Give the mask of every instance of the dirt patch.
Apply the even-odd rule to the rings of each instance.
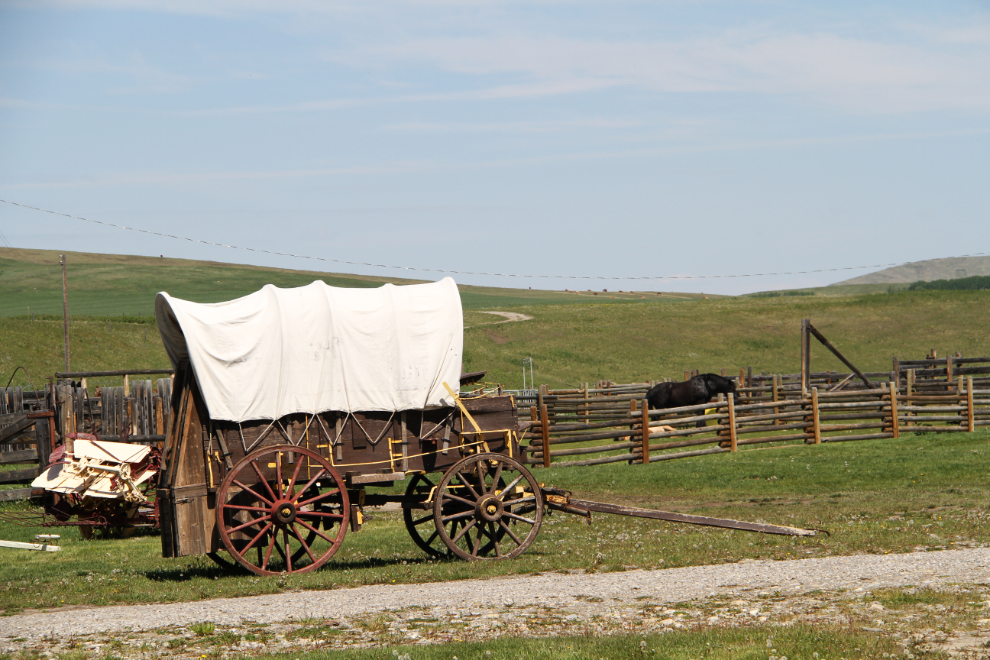
[[[495,343],[501,345],[509,342],[511,340],[509,338],[494,331],[486,328],[483,332]]]

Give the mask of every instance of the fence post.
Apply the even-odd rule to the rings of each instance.
[[[971,432],[975,431],[975,417],[974,404],[973,379],[971,376],[967,378],[966,386],[967,398],[968,426],[968,431]]]
[[[642,401],[642,449],[643,455],[642,462],[644,465],[648,465],[650,460],[650,438],[649,419],[648,400],[644,398]]]
[[[772,384],[772,401],[776,403],[779,401],[779,395],[780,375],[774,373]],[[780,409],[775,406],[774,409],[774,416],[779,415]],[[774,419],[774,425],[780,425],[783,421],[779,419]]]
[[[814,386],[811,390],[812,420],[814,441],[813,443],[817,445],[821,444],[820,421],[818,395],[818,388]]]
[[[550,450],[549,423],[546,404],[541,406],[540,413],[542,425],[542,436],[543,458],[543,463],[544,467],[550,467],[551,463]]]
[[[953,367],[952,356],[950,355],[946,357],[946,379],[947,391],[951,388],[951,384],[953,380]]]
[[[898,387],[896,382],[891,383],[890,394],[891,422],[891,430],[894,438],[900,438],[899,428],[898,405]]]
[[[730,439],[730,448],[731,452],[737,452],[737,440],[734,403],[734,393],[727,393],[728,411],[728,416]]]

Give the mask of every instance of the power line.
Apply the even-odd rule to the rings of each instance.
[[[238,246],[126,226],[49,210],[7,200],[0,199],[0,202],[14,206],[83,221],[94,224],[183,241],[257,253],[348,265],[432,273],[519,278],[526,279],[555,279],[628,281],[635,280],[682,280],[725,279],[808,274],[893,267],[913,262],[904,262],[795,271],[718,275],[681,275],[620,277],[616,276],[558,275],[535,275],[411,267],[353,261],[289,253],[250,247]],[[935,259],[961,258],[990,255],[990,251]]]

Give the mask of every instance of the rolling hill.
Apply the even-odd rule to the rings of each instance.
[[[70,316],[139,316],[153,313],[155,294],[163,290],[177,297],[198,302],[219,302],[247,295],[270,283],[282,287],[302,286],[319,279],[334,287],[377,287],[384,283],[411,284],[419,280],[282,269],[227,263],[141,256],[67,252]],[[59,252],[47,250],[1,248],[0,256],[0,317],[62,314],[62,288]],[[687,300],[702,298],[701,294],[642,292],[571,292],[458,285],[464,309],[472,309],[519,305],[570,304],[590,301],[614,303],[652,299]]]
[[[882,270],[833,284],[830,286],[877,284],[907,284],[918,281],[931,281],[941,279],[954,279],[973,276],[990,276],[990,256],[983,257],[965,257],[938,259],[914,262]]]

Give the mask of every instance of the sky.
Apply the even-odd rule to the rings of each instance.
[[[990,252],[990,1],[962,2],[497,1],[128,0],[0,2],[0,200],[149,231],[308,258],[252,252],[134,232],[0,203],[0,246],[181,257],[323,271],[439,280],[448,271],[460,283],[550,289],[682,290],[729,294],[824,285],[877,270],[871,266]]]

